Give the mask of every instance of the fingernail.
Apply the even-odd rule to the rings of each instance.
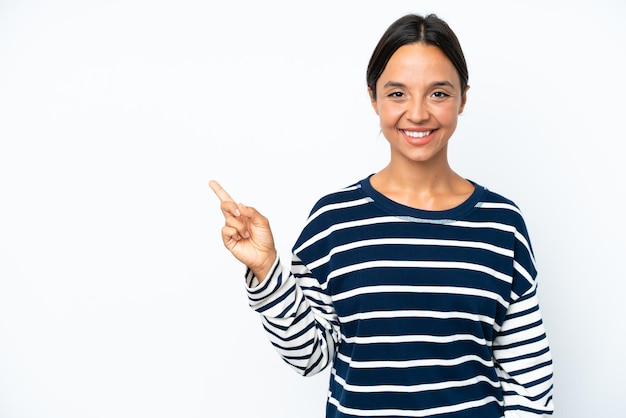
[[[246,239],[249,238],[250,238],[250,234],[249,231],[245,231],[243,235],[245,239],[246,237]]]

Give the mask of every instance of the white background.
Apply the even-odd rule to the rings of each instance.
[[[327,193],[383,168],[389,153],[368,100],[364,78],[369,55],[388,24],[405,13],[434,12],[449,22],[461,40],[471,72],[468,103],[450,148],[453,169],[517,202],[526,216],[540,272],[540,298],[555,362],[557,418],[623,417],[626,388],[624,344],[625,236],[623,200],[626,176],[623,153],[626,86],[626,8],[619,0],[555,1],[317,1],[313,2],[162,0],[158,1],[0,0],[0,418],[181,418],[231,416],[322,418],[329,372],[303,379],[282,362],[266,339],[257,316],[247,306],[241,267],[223,248],[220,236],[222,216],[206,182],[215,177],[237,199],[258,208],[271,219],[278,246],[285,259],[315,199]]]

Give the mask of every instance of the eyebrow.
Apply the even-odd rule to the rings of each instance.
[[[455,87],[451,82],[447,81],[438,81],[431,83],[430,87],[449,87],[454,89]],[[407,86],[403,83],[394,81],[388,81],[383,87],[383,88],[394,87],[405,87]]]

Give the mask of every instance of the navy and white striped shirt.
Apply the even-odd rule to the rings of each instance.
[[[462,204],[450,210],[438,211],[419,210],[396,203],[374,190],[367,179],[324,197],[315,205],[299,238],[294,246],[290,273],[284,272],[279,260],[262,284],[248,270],[247,281],[250,306],[260,314],[270,340],[284,360],[302,375],[312,375],[332,365],[326,417],[455,417],[487,418],[548,416],[552,414],[552,359],[538,305],[535,261],[523,216],[513,202],[476,184],[473,194]]]

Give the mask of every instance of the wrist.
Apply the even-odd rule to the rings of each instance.
[[[270,273],[276,262],[278,256],[276,251],[273,251],[268,257],[262,265],[255,267],[250,267],[251,270],[256,277],[259,282],[260,283],[264,281]]]

